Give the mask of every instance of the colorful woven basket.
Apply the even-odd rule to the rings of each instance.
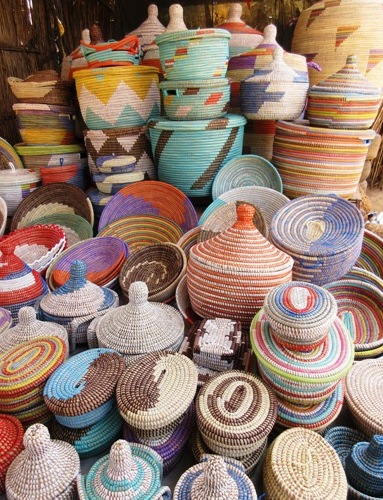
[[[80,50],[87,62],[88,68],[95,68],[117,66],[130,66],[139,63],[140,45],[138,37],[134,35],[127,35],[120,40],[96,43],[88,43],[83,40],[80,41]]]
[[[44,216],[59,213],[73,213],[82,216],[93,226],[94,220],[94,214],[92,205],[88,197],[81,189],[76,186],[65,183],[56,183],[41,187],[29,195],[26,199],[21,202],[13,216],[10,227],[11,231],[25,227],[29,225],[31,221]]]
[[[134,170],[136,166],[136,158],[131,155],[107,155],[96,158],[96,166],[99,171],[103,174],[115,174],[126,173],[130,172]]]
[[[184,233],[180,238],[177,243],[177,245],[181,247],[184,251],[188,259],[189,257],[189,253],[190,249],[193,245],[197,243],[198,236],[201,228],[198,226],[195,227],[185,232]]]
[[[169,487],[161,486],[163,471],[163,465],[161,457],[152,449],[141,444],[129,443],[124,440],[118,440],[111,447],[110,454],[103,457],[94,464],[86,476],[79,476],[77,480],[77,487],[80,500],[90,500],[95,498],[106,500],[116,495],[123,496],[133,495],[133,498],[139,496],[154,500],[170,500],[171,494]]]
[[[382,469],[383,449],[383,435],[375,435],[367,442],[359,442],[354,445],[350,453],[346,458],[345,463],[345,467],[347,476],[351,485],[364,494],[375,496],[382,495],[383,487]]]
[[[283,61],[283,48],[276,47],[273,54],[273,61],[266,66],[260,69],[255,69],[253,75],[243,80],[240,85],[240,105],[241,111],[248,119],[257,120],[293,120],[298,118],[304,110],[306,103],[309,84],[307,74],[300,74],[296,72],[287,64]]]
[[[158,19],[158,7],[154,4],[150,4],[147,10],[148,16],[146,20],[141,23],[138,27],[129,33],[129,35],[136,35],[139,40],[141,48],[145,48],[146,46],[151,44],[157,36],[161,34],[166,28],[162,24]]]
[[[247,327],[256,313],[263,304],[265,296],[270,289],[279,284],[290,281],[293,262],[292,258],[280,251],[264,238],[254,225],[253,220],[255,210],[253,206],[243,203],[237,209],[237,221],[232,227],[210,239],[193,246],[190,251],[187,269],[187,284],[193,310],[203,317],[223,317],[241,321]],[[246,294],[243,294],[243,288],[246,288]]]
[[[366,77],[359,72],[357,64],[357,56],[349,55],[344,67],[326,79],[313,86],[309,89],[306,116],[312,126],[349,129],[366,129],[372,126],[379,110],[382,99],[381,89],[373,86]]]
[[[383,278],[383,238],[377,234],[373,232],[368,230],[368,225],[366,225],[363,240],[361,252],[357,260],[355,265],[360,268],[365,269],[373,273],[378,277]]]
[[[20,169],[24,168],[23,162],[21,160],[15,148],[9,144],[6,140],[0,137],[0,170],[6,170],[10,168],[10,164],[14,165],[14,167]],[[27,167],[27,165],[24,166]]]
[[[89,181],[87,159],[82,159],[75,163],[66,165],[40,167],[39,171],[40,171],[42,181],[42,185],[62,182],[77,186],[82,190],[84,190],[88,187]]]
[[[277,414],[277,401],[272,391],[255,375],[237,370],[229,370],[213,377],[203,385],[197,395],[196,402],[197,422],[198,428],[206,444],[216,453],[234,458],[243,456],[254,452],[262,446],[275,423]]]
[[[216,174],[225,162],[242,154],[243,133],[246,120],[243,116],[230,114],[223,118],[208,120],[182,121],[174,121],[166,119],[154,119],[149,122],[149,129],[153,154],[158,170],[158,176],[161,181],[170,183],[178,188],[190,197],[210,197],[213,180]]]
[[[159,48],[159,56],[166,80],[201,80],[215,78],[225,78],[229,56],[229,40],[231,36],[227,30],[208,28],[207,29],[187,30],[176,32],[164,33],[155,38],[155,42]]]
[[[122,217],[129,215],[138,215],[142,214],[151,215],[159,215],[170,219],[178,224],[184,232],[188,231],[196,226],[198,221],[198,217],[196,211],[188,197],[180,190],[173,185],[158,181],[145,181],[145,182],[133,184],[122,189],[109,201],[104,209],[100,218],[98,230],[100,231],[106,226],[112,222]]]
[[[156,179],[157,176],[153,161],[150,142],[148,135],[148,130],[147,126],[138,126],[134,127],[117,128],[100,130],[88,130],[84,132],[84,138],[87,151],[89,168],[91,173],[98,173],[97,161],[107,156],[131,155],[135,157],[137,162],[135,170],[144,172],[152,179]]]
[[[260,186],[270,188],[280,192],[283,192],[282,180],[276,168],[266,159],[256,155],[242,155],[228,161],[218,172],[214,179],[212,187],[212,196],[214,200],[222,194],[235,188],[246,186]]]
[[[144,180],[145,176],[142,171],[132,171],[132,172],[116,174],[92,174],[92,178],[96,185],[98,190],[102,193],[107,194],[113,195],[123,188],[133,183],[139,182]]]
[[[80,472],[80,458],[72,445],[58,440],[51,440],[48,429],[43,424],[37,424],[28,428],[24,434],[23,443],[25,448],[14,460],[8,470],[6,478],[6,493],[8,498],[18,500],[25,498],[33,498],[36,494],[36,481],[39,477],[41,482],[38,492],[39,498],[73,499],[76,495],[76,478]]]
[[[176,120],[201,120],[219,118],[226,115],[229,106],[230,92],[229,81],[225,78],[222,79],[181,81],[165,81],[160,83],[160,87],[162,94],[165,114],[169,119]]]
[[[302,196],[288,203],[274,215],[270,230],[270,238],[274,245],[294,258],[293,279],[321,285],[334,281],[342,277],[352,268],[359,256],[363,240],[364,222],[361,212],[350,202],[334,195],[317,194]]]
[[[15,145],[15,149],[19,154],[25,168],[37,170],[45,166],[50,166],[65,165],[78,162],[81,154],[85,149],[79,144],[63,145],[59,146],[45,145],[44,146],[38,145],[31,145],[19,143]]]
[[[22,201],[25,199],[41,185],[41,175],[33,170],[23,169],[15,169],[12,164],[10,169],[1,170],[0,185],[0,194],[7,206],[7,215],[11,218],[15,213]]]
[[[272,163],[278,170],[282,178],[285,194],[290,198],[295,198],[307,194],[325,194],[332,193],[347,198],[352,197],[357,188],[366,157],[369,145],[374,135],[374,130],[345,130],[318,128],[310,127],[303,124],[281,121],[276,123],[276,132],[274,141]]]
[[[160,94],[158,84],[158,69],[147,66],[112,66],[102,68],[78,70],[74,75],[78,100],[82,116],[88,128],[96,130],[144,125],[149,118],[160,114]]]
[[[185,273],[186,269],[187,259],[183,250],[174,243],[166,242],[147,245],[142,248],[137,250],[127,258],[120,271],[119,276],[119,283],[123,294],[129,301],[129,291],[131,284],[137,281],[145,282],[148,288],[148,300],[159,302],[171,302],[174,298],[177,285],[179,281]]]
[[[95,332],[99,346],[115,349],[130,360],[150,352],[165,350],[177,351],[184,337],[184,322],[179,312],[170,305],[154,302],[148,302],[148,288],[144,282],[131,283],[129,290],[129,303],[110,312],[100,319],[95,326]]]
[[[347,479],[338,455],[322,436],[308,429],[294,428],[282,432],[272,443],[267,453],[263,471],[263,482],[265,492],[268,498],[291,500],[298,498],[306,498],[347,500]]]
[[[5,480],[7,471],[10,465],[15,458],[23,449],[23,440],[24,430],[19,420],[11,415],[4,414],[0,414],[0,438],[2,450],[2,454],[0,462],[0,493],[5,493]]]

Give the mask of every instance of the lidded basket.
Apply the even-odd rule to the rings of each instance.
[[[147,19],[143,22],[135,29],[128,34],[131,35],[136,35],[138,38],[142,49],[151,44],[155,40],[156,36],[160,35],[165,29],[165,25],[164,27],[158,18],[158,7],[154,4],[150,4],[147,9],[148,15]]]
[[[291,257],[279,250],[261,235],[253,223],[255,207],[244,203],[237,206],[237,221],[233,226],[215,237],[197,244],[190,249],[189,259],[187,269],[187,285],[193,310],[201,316],[207,318],[218,317],[229,317],[236,320],[240,320],[245,326],[249,324],[256,313],[262,306],[267,292],[276,285],[291,281],[293,261]]]

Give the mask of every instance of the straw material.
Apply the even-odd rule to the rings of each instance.
[[[173,81],[165,81],[160,83],[160,88],[162,92],[164,108],[165,113],[168,118],[174,120],[201,120],[219,118],[226,115],[229,107],[230,91],[229,81],[225,78],[211,80]]]
[[[25,168],[15,148],[4,139],[0,137],[0,170],[5,170],[10,169],[10,164],[14,165],[14,167],[20,169]]]
[[[165,31],[165,27],[158,19],[158,7],[154,4],[150,4],[147,9],[148,15],[147,19],[141,23],[138,27],[129,33],[129,35],[135,35],[138,37],[141,47],[144,48],[152,43],[156,37]]]
[[[254,225],[253,220],[255,210],[253,206],[243,203],[237,209],[237,221],[232,227],[208,240],[197,244],[191,248],[187,268],[187,283],[192,307],[201,317],[228,317],[232,319],[241,321],[244,326],[248,326],[256,313],[263,304],[265,296],[270,289],[279,284],[290,281],[293,262],[292,258],[280,251],[261,235]],[[242,294],[245,286],[246,294]]]
[[[256,155],[242,155],[227,162],[218,172],[213,182],[212,189],[212,196],[214,200],[222,194],[235,188],[246,186],[261,186],[273,189],[280,192],[283,190],[282,181],[276,168],[267,160]]]
[[[355,265],[360,268],[365,269],[373,273],[379,277],[383,279],[383,238],[377,234],[367,229],[369,228],[367,224],[364,233],[362,247],[361,252],[357,260]]]
[[[270,239],[277,247],[292,256],[294,260],[293,275],[294,280],[310,282],[319,285],[324,285],[340,278],[349,271],[359,257],[363,240],[364,222],[361,212],[350,202],[335,195],[318,194],[302,196],[288,203],[274,215],[270,230]]]
[[[153,302],[148,302],[148,288],[144,282],[135,282],[130,285],[129,292],[129,303],[106,314],[95,326],[97,339],[100,346],[112,348],[129,358],[160,350],[178,350],[184,335],[184,323],[181,315],[176,309],[169,305]]]
[[[118,381],[116,392],[117,401],[120,413],[128,424],[134,428],[147,431],[159,430],[174,423],[178,425],[177,420],[184,415],[192,402],[197,388],[197,372],[192,361],[180,354],[171,352],[153,352],[144,356],[129,366]]]
[[[243,499],[256,500],[258,497],[253,483],[246,475],[241,464],[227,463],[222,457],[211,455],[207,460],[191,467],[183,473],[176,484],[173,497],[174,500],[197,500],[203,498],[214,500],[219,500],[222,498],[237,500]]]
[[[155,42],[159,48],[159,56],[166,80],[199,80],[215,78],[225,78],[229,56],[229,40],[231,36],[227,30],[208,28],[207,29],[187,30],[175,32],[166,32],[156,37]]]
[[[164,182],[156,181],[145,181],[127,186],[115,194],[104,209],[100,218],[98,230],[100,231],[106,226],[112,222],[124,216],[144,214],[149,215],[158,215],[169,218],[178,224],[184,232],[195,227],[198,221],[198,217],[191,201],[177,188]]]
[[[76,186],[71,185],[64,183],[56,183],[41,187],[29,195],[18,207],[12,219],[11,226],[11,230],[19,229],[27,226],[31,221],[44,216],[56,213],[73,213],[82,216],[92,225],[94,221],[94,215],[92,206],[90,200],[82,190]]]
[[[161,486],[163,471],[162,459],[155,451],[144,445],[129,443],[124,440],[118,440],[111,447],[110,454],[98,460],[92,467],[86,476],[78,476],[77,485],[80,500],[90,500],[96,498],[104,500],[119,496],[136,498],[140,497],[155,500],[171,498],[170,488]]]
[[[152,67],[136,66],[110,66],[101,68],[78,70],[74,75],[78,100],[82,116],[88,128],[96,130],[144,125],[149,118],[160,114],[160,94],[158,84],[158,70]]]
[[[110,223],[99,232],[98,236],[112,236],[120,238],[126,242],[131,253],[145,246],[160,243],[177,243],[183,234],[181,228],[173,221],[164,217],[153,215],[131,215],[116,220]]]
[[[136,166],[136,158],[131,155],[105,155],[97,158],[96,162],[96,166],[99,171],[104,174],[113,174],[126,173],[130,172],[134,170]]]
[[[300,428],[286,430],[275,439],[267,453],[263,473],[264,488],[267,496],[276,500],[291,500],[299,498],[324,500],[328,498],[336,500],[347,500],[347,479],[341,463],[334,449],[326,442],[324,438],[311,430]]]
[[[80,459],[74,447],[61,441],[51,440],[48,429],[43,424],[37,424],[28,428],[24,436],[23,441],[25,448],[14,460],[8,470],[6,478],[6,490],[7,498],[14,500],[19,500],[32,497],[41,500],[50,498],[65,499],[75,498],[76,493],[75,480],[80,471]],[[36,482],[39,478],[39,486],[36,490]]]
[[[60,338],[64,343],[69,353],[68,336],[66,329],[62,326],[53,322],[41,321],[36,318],[36,310],[32,307],[23,307],[19,310],[18,317],[18,323],[14,326],[7,329],[1,332],[0,341],[0,352],[3,353],[12,348],[24,342],[42,337],[52,336]]]
[[[353,417],[355,426],[370,436],[374,434],[383,434],[383,422],[381,409],[382,407],[382,395],[380,385],[383,367],[383,359],[377,359],[375,360],[365,360],[360,363],[356,363],[346,378],[346,401],[349,409]]]
[[[11,415],[0,414],[0,435],[2,454],[0,462],[0,492],[5,494],[5,479],[7,470],[14,459],[23,449],[23,440],[24,430],[19,420]]]
[[[179,281],[185,273],[187,261],[186,256],[182,249],[174,243],[165,242],[145,246],[137,250],[127,258],[119,274],[119,283],[123,294],[129,301],[129,291],[131,284],[137,281],[145,282],[148,288],[148,301],[169,302],[174,299],[176,287]]]
[[[225,162],[240,155],[242,150],[244,127],[246,120],[243,116],[229,114],[224,117],[210,120],[176,121],[163,118],[155,119],[148,122],[153,154],[158,170],[158,176],[161,181],[171,184],[184,192],[189,197],[201,197],[210,196],[213,180],[216,174]]]
[[[193,311],[191,304],[187,286],[187,278],[186,273],[181,279],[178,284],[176,289],[175,298],[178,309],[186,321],[190,324],[194,324],[197,320],[201,319],[199,315]]]
[[[92,178],[96,185],[98,190],[102,193],[109,194],[114,194],[124,187],[136,182],[142,181],[145,177],[143,172],[137,171],[133,171],[128,173],[116,174],[92,174]]]
[[[357,188],[364,164],[369,145],[374,135],[374,130],[351,130],[353,131],[309,127],[305,125],[283,122],[277,122],[273,151],[272,163],[276,166],[282,178],[285,194],[292,199],[307,194],[323,194],[332,193],[347,198],[352,197]]]
[[[29,197],[29,195],[39,187],[41,183],[41,175],[33,170],[21,169],[15,169],[12,163],[11,169],[3,170],[1,171],[0,184],[0,194],[7,206],[7,214],[9,217],[14,215],[22,201]]]

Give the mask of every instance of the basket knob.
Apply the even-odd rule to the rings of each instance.
[[[249,204],[241,203],[236,206],[237,220],[233,227],[233,228],[242,229],[253,229],[255,228],[253,220],[255,213],[255,207]]]
[[[191,494],[190,496],[192,500],[197,500],[203,498],[207,498],[210,500],[217,500],[223,498],[233,498],[230,493],[233,493],[233,489],[237,489],[235,482],[230,476],[227,471],[226,465],[222,457],[212,456],[208,461],[202,474],[195,480],[191,490]]]
[[[230,5],[229,12],[229,16],[227,20],[227,22],[242,22],[241,18],[242,14],[242,8],[241,4],[237,3],[234,3]]]
[[[36,311],[33,307],[27,306],[20,308],[18,315],[19,325],[21,326],[25,326],[30,324],[35,321],[36,321]]]
[[[138,306],[144,304],[148,301],[148,288],[145,282],[139,281],[132,283],[129,288],[129,302],[136,306]]]
[[[13,244],[5,243],[1,245],[0,249],[1,253],[5,256],[9,256],[13,255],[15,250],[15,246]]]
[[[131,449],[129,443],[122,439],[118,440],[112,445],[110,453],[107,474],[113,481],[122,481],[127,479],[131,481],[134,479],[137,473],[137,466],[132,457]]]
[[[157,18],[158,16],[158,9],[157,5],[153,4],[150,4],[148,7],[148,16],[152,18],[154,17]]]
[[[86,262],[78,259],[72,262],[70,268],[70,275],[69,279],[63,286],[70,289],[77,289],[82,286],[87,282],[86,278],[87,266]]]
[[[271,24],[269,24],[264,28],[263,35],[264,39],[262,43],[263,44],[276,44],[277,29],[275,25]]]
[[[169,17],[170,19],[165,31],[166,33],[185,30],[187,29],[183,19],[183,7],[179,4],[172,4],[169,8]]]
[[[50,436],[48,429],[45,425],[41,424],[34,424],[29,427],[26,431],[23,438],[23,443],[26,450],[28,454],[33,455],[42,455],[50,446],[51,441]]]
[[[356,66],[358,63],[358,59],[357,55],[353,54],[354,55],[349,55],[346,60],[346,64],[349,66]]]

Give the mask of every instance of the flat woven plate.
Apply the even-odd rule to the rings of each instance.
[[[282,193],[283,188],[282,181],[279,173],[272,163],[260,156],[250,154],[237,157],[230,160],[219,170],[213,182],[212,189],[212,194],[213,200],[225,192],[235,188],[246,186],[261,186],[270,188]]]
[[[93,226],[94,220],[94,214],[92,205],[90,200],[84,192],[76,186],[65,183],[52,183],[37,189],[24,198],[13,215],[11,225],[11,231],[25,227],[33,220],[54,213],[74,213],[83,217]]]
[[[170,219],[180,226],[184,232],[195,227],[198,222],[198,217],[192,203],[186,195],[177,188],[169,184],[158,181],[143,181],[126,186],[113,196],[106,205],[101,215],[98,228],[100,232],[106,226],[117,219],[130,215],[137,215],[141,214],[152,215],[159,215]]]
[[[360,268],[370,271],[378,276],[378,277],[383,278],[383,238],[377,234],[365,228],[363,238],[362,249],[359,257],[355,265]]]
[[[131,253],[140,248],[151,244],[168,242],[177,243],[183,234],[182,229],[172,220],[164,217],[153,215],[131,215],[116,220],[110,223],[99,232],[98,236],[112,236],[117,237],[125,241],[128,245]]]
[[[0,170],[9,169],[10,167],[9,163],[12,163],[15,168],[23,168],[23,164],[18,154],[14,148],[4,139],[0,137]]]

